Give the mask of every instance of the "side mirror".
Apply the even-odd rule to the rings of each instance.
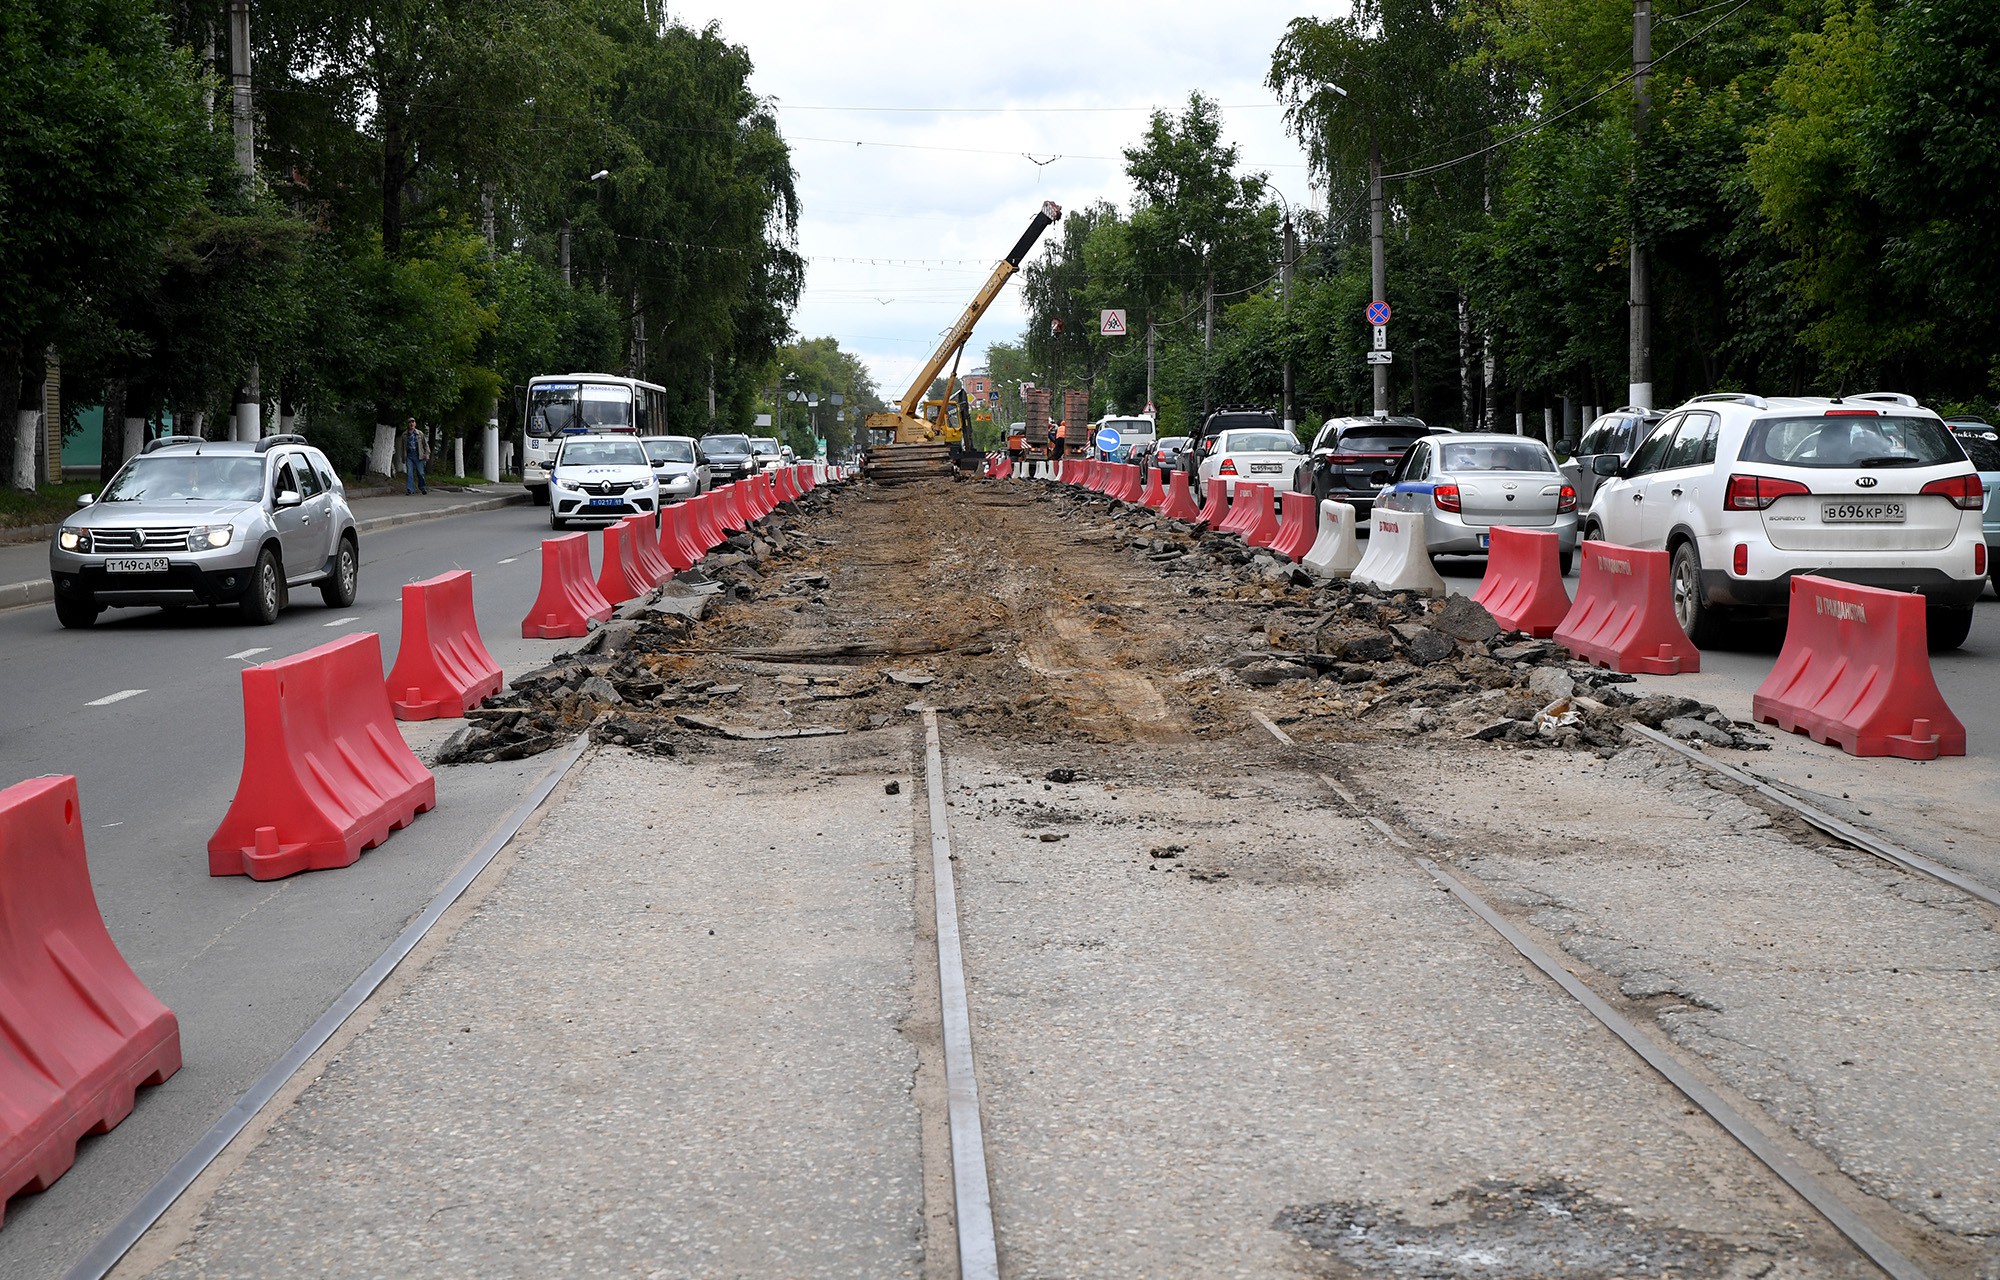
[[[275,497],[274,504],[276,508],[282,509],[301,505],[303,500],[301,494],[296,491],[287,489],[278,491]]]
[[[76,504],[79,509],[92,505],[95,500],[95,495],[87,492],[80,495],[77,500]]]
[[[1621,460],[1617,455],[1607,454],[1599,454],[1592,458],[1591,468],[1594,474],[1603,477],[1617,476],[1621,469]]]

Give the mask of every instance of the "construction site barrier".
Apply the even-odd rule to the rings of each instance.
[[[1220,530],[1227,521],[1231,510],[1228,489],[1224,482],[1216,479],[1207,486],[1205,500],[1198,513],[1198,519],[1207,523],[1210,529]]]
[[[542,574],[539,594],[522,623],[522,638],[545,639],[574,638],[587,634],[591,624],[610,617],[615,607],[600,594],[591,576],[587,534],[577,533],[546,539],[542,543]]]
[[[633,562],[650,586],[655,586],[672,576],[674,571],[669,564],[659,553],[658,534],[654,520],[649,516],[635,515],[621,521],[626,530],[626,545],[628,558]]]
[[[397,730],[382,677],[379,637],[371,632],[347,637],[288,658],[246,668],[242,673],[245,725],[244,763],[236,795],[208,846],[211,876],[244,874],[261,881],[309,870],[345,867],[436,804],[436,784]]]
[[[1237,481],[1233,487],[1219,479],[1214,482],[1214,487],[1223,489],[1229,493],[1229,508],[1227,516],[1215,527],[1220,531],[1246,536],[1256,521],[1256,505],[1253,492],[1255,486],[1246,481]]]
[[[1938,691],[1928,656],[1926,603],[1921,595],[1854,585],[1801,574],[1791,579],[1786,636],[1774,669],[1752,697],[1753,718],[1840,748],[1852,755],[1924,760],[1966,754],[1966,730]]]
[[[1155,511],[1161,510],[1166,501],[1166,491],[1163,483],[1161,471],[1157,466],[1148,466],[1142,469],[1147,478],[1140,500],[1143,505]]]
[[[735,504],[736,481],[711,491],[709,513],[713,524],[719,533],[718,542],[729,533],[741,531],[747,526]]]
[[[1474,599],[1487,609],[1501,627],[1541,638],[1553,636],[1572,606],[1560,567],[1560,536],[1548,531],[1495,526],[1490,529],[1487,563],[1482,583]]]
[[[799,467],[788,467],[781,470],[778,484],[780,497],[783,502],[795,502],[803,495],[799,485]]]
[[[1167,496],[1161,510],[1163,515],[1191,523],[1199,517],[1200,513],[1190,493],[1186,473],[1178,470],[1173,472],[1167,486]]]
[[[690,524],[692,514],[687,501],[671,505],[663,509],[659,534],[658,548],[661,556],[675,573],[685,572],[698,564],[704,553],[695,547]]]
[[[1242,534],[1247,542],[1253,546],[1267,549],[1273,546],[1279,533],[1279,525],[1275,509],[1275,493],[1272,486],[1260,483],[1249,486],[1253,491],[1253,502],[1247,527]]]
[[[161,1083],[181,1069],[182,1057],[177,1019],[134,974],[108,934],[91,887],[76,782],[70,775],[27,780],[0,791],[0,1220],[12,1195],[46,1190],[72,1166],[79,1137],[107,1132],[133,1111],[137,1087]]]
[[[628,542],[628,528],[622,524],[613,524],[603,528],[601,546],[601,566],[596,586],[600,594],[614,606],[646,594],[655,585],[633,559]]]
[[[1117,482],[1114,496],[1127,503],[1136,504],[1143,493],[1143,482],[1141,468],[1132,464],[1116,464]]]
[[[704,555],[724,541],[725,534],[720,525],[719,500],[715,491],[711,490],[693,501],[694,509],[690,517],[690,528],[696,535],[699,549]]]
[[[1319,534],[1300,564],[1319,579],[1347,578],[1361,561],[1362,555],[1356,530],[1356,512],[1352,504],[1328,498],[1319,503]]]
[[[1446,595],[1446,586],[1433,565],[1428,550],[1426,515],[1420,511],[1385,510],[1378,507],[1373,513],[1368,548],[1350,575],[1351,580],[1371,585],[1385,591],[1407,590],[1438,596]]]
[[[1663,675],[1698,672],[1701,656],[1679,624],[1672,606],[1669,556],[1665,550],[1645,550],[1586,540],[1580,547],[1581,561],[1578,591],[1571,608],[1552,636],[1581,660],[1619,672]]]
[[[478,629],[471,571],[458,570],[402,586],[402,627],[397,657],[386,681],[395,718],[402,720],[457,718],[501,689],[505,676],[484,645]]]
[[[1278,495],[1282,517],[1277,535],[1269,549],[1295,563],[1302,562],[1314,543],[1318,533],[1318,507],[1311,494],[1286,491]]]

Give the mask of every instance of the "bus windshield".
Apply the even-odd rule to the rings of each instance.
[[[541,438],[551,438],[579,428],[593,432],[626,432],[634,430],[632,393],[629,387],[613,384],[566,382],[542,382],[531,385],[527,408],[527,434]]]

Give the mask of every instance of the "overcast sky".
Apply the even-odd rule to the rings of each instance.
[[[1273,49],[1298,6],[1259,0],[1151,0],[1147,3],[870,0],[861,4],[806,0],[701,0],[670,6],[673,18],[696,28],[717,21],[726,39],[747,46],[756,66],[753,88],[774,101],[793,154],[803,212],[798,246],[810,263],[794,326],[801,337],[833,336],[867,362],[886,398],[894,400],[1045,199],[1075,209],[1104,197],[1130,209],[1120,150],[1137,142],[1152,107],[1179,110],[1196,89],[1223,105],[1224,132],[1248,167],[1264,169],[1294,205],[1314,204],[1304,160],[1264,82]],[[1019,338],[1024,321],[1017,278],[974,332],[966,366],[981,359],[989,341]],[[1324,16],[1346,10],[1341,3],[1310,10]]]

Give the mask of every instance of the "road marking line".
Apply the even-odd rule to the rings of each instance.
[[[334,627],[346,625],[360,620],[360,615],[351,615],[331,620],[322,625],[326,627]]]
[[[498,561],[497,564],[507,564],[516,562],[520,557],[510,557]]]
[[[147,689],[126,689],[108,696],[88,702],[86,706],[103,706],[111,704],[145,693]]]
[[[260,654],[270,651],[269,647],[252,647],[226,656],[232,659],[246,660]]]

